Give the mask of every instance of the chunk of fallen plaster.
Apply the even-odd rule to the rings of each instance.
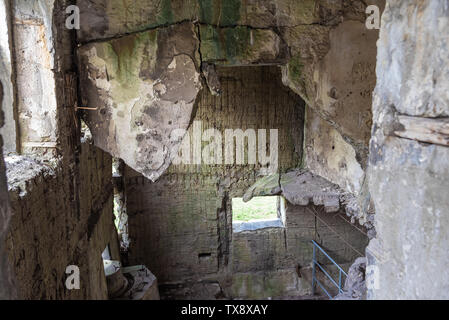
[[[260,179],[244,193],[243,199],[246,203],[254,197],[260,196],[283,195],[290,204],[302,206],[306,206],[312,203],[317,206],[324,206],[326,212],[331,213],[340,211],[340,199],[342,192],[338,186],[319,176],[313,174],[306,170],[295,170],[287,173],[282,173],[279,179],[279,174],[267,176]]]
[[[306,170],[296,170],[281,175],[280,185],[281,184],[282,195],[291,203],[295,205],[305,206],[311,203],[317,206],[324,206],[326,212],[331,213],[340,211],[340,200],[341,192],[338,187],[322,177],[315,175]]]
[[[138,33],[111,40],[87,44],[79,48],[78,52],[81,83],[82,103],[91,108],[97,108],[97,111],[85,111],[84,118],[92,133],[94,144],[114,156],[123,159],[127,165],[154,181],[166,170],[177,153],[183,136],[172,133],[188,129],[195,99],[202,86],[200,80],[198,50],[199,43],[192,23],[184,23],[177,25]]]

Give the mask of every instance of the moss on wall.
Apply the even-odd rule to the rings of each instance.
[[[221,0],[217,1],[209,0],[198,0],[199,4],[199,15],[201,22],[221,26],[230,26],[238,24],[240,18],[241,0]]]

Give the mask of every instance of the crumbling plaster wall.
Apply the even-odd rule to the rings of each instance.
[[[0,1],[0,70],[3,70],[0,74],[0,81],[3,85],[3,89],[4,93],[3,98],[2,107],[4,114],[4,126],[0,129],[0,133],[4,138],[4,152],[16,152],[16,128],[14,106],[14,96],[11,52],[12,48],[11,29],[10,1]]]
[[[7,158],[9,189],[13,214],[11,221],[11,227],[6,242],[10,262],[16,274],[19,298],[26,299],[107,299],[107,291],[101,254],[109,243],[114,259],[119,259],[118,241],[113,220],[113,200],[111,176],[112,162],[110,155],[85,142],[81,147],[80,160],[80,211],[74,211],[71,207],[72,194],[66,181],[71,178],[66,176],[61,162],[48,163],[21,156]],[[73,264],[80,268],[80,290],[67,290],[65,286],[66,267]]]
[[[378,30],[368,30],[362,21],[347,20],[330,30],[328,43],[329,49],[322,59],[315,63],[312,74],[308,75],[306,70],[300,79],[313,79],[312,85],[315,90],[308,100],[308,108],[306,124],[306,164],[311,171],[324,177],[358,196],[361,191],[366,167],[372,117],[371,110],[372,92],[375,86],[376,44],[378,37]],[[296,61],[294,57],[286,68],[291,68]],[[310,92],[305,81],[306,92]]]
[[[359,174],[366,166],[371,125],[371,93],[375,85],[375,63],[377,30],[368,30],[365,26],[365,7],[373,3],[383,10],[384,0],[361,1],[287,0],[245,1],[205,1],[201,0],[179,1],[78,1],[81,11],[81,29],[78,33],[78,41],[83,45],[78,52],[81,58],[80,71],[85,74],[84,97],[88,106],[105,108],[103,116],[86,115],[92,129],[99,131],[93,135],[97,145],[122,158],[133,168],[153,180],[157,179],[170,162],[159,159],[169,159],[168,154],[177,152],[180,141],[168,142],[167,131],[168,125],[164,123],[151,127],[151,121],[138,121],[142,126],[136,131],[134,122],[117,114],[129,115],[136,104],[136,98],[121,95],[119,99],[112,97],[110,86],[114,84],[114,79],[109,78],[109,71],[115,69],[117,58],[132,70],[134,82],[146,81],[145,72],[139,75],[139,71],[148,67],[133,64],[129,55],[116,52],[110,58],[99,52],[95,53],[91,48],[112,46],[117,42],[126,42],[126,48],[138,48],[135,39],[162,32],[167,28],[179,28],[184,24],[189,24],[194,32],[189,35],[197,52],[191,55],[187,67],[180,67],[180,73],[206,76],[209,64],[231,66],[265,64],[283,65],[283,82],[303,98],[314,113],[310,112],[310,117],[319,117],[327,121],[336,141],[334,146],[341,154],[351,148],[345,159],[346,166],[335,166],[331,161],[332,153],[324,152],[317,154],[312,147],[307,149],[307,165],[315,172],[351,191],[358,194],[365,178]],[[167,70],[173,61],[161,47],[173,47],[158,40],[156,44],[147,46],[149,52],[154,52],[149,61],[165,59],[161,65]],[[137,149],[118,151],[123,146],[115,132],[127,127],[128,140],[146,145]],[[150,83],[159,83],[164,89],[173,87],[173,94],[183,101],[179,85],[171,84],[165,79],[152,77]],[[147,88],[148,94],[155,97],[151,105],[163,113],[168,113],[167,108],[157,103],[158,88]],[[308,135],[321,150],[325,149],[326,140],[309,130]],[[171,123],[184,128],[191,118],[190,112],[186,112]],[[148,166],[158,167],[149,171],[136,163],[139,158]],[[181,44],[187,40],[174,37],[170,40]],[[199,86],[194,90],[190,90],[189,97],[199,92]],[[136,52],[136,61],[141,61],[143,54]],[[124,104],[120,104],[120,99],[127,99]],[[144,149],[148,156],[142,155]]]
[[[11,225],[6,241],[1,239],[7,250],[9,262],[17,279],[16,284],[19,299],[107,299],[107,291],[101,254],[108,243],[114,259],[119,259],[118,240],[113,221],[112,161],[111,156],[85,141],[81,143],[79,121],[76,116],[77,82],[74,73],[73,53],[74,49],[74,32],[65,28],[66,8],[72,1],[18,1],[12,1],[14,45],[12,52],[17,71],[17,95],[21,116],[19,124],[24,155],[11,155],[6,160],[9,195],[12,200],[11,209],[12,214]],[[81,289],[68,291],[65,286],[66,269],[70,264],[80,267]]]
[[[35,1],[27,1],[13,0],[12,5],[12,15],[13,23],[12,27],[15,82],[17,89],[17,107],[20,132],[20,140],[21,152],[30,152],[35,144],[54,147],[57,141],[57,105],[55,77],[54,71],[57,67],[55,60],[56,55],[55,48],[56,36],[53,29],[53,15],[55,7],[55,0]]]
[[[356,159],[356,153],[350,144],[345,141],[341,135],[327,122],[317,115],[313,109],[307,107],[305,134],[306,138],[305,143],[306,164],[308,169],[316,174],[326,178],[335,183],[341,186],[346,190],[354,194],[359,194],[364,177],[364,171],[359,163]]]
[[[448,146],[421,142],[418,135],[414,135],[417,140],[401,138],[397,133],[421,132],[420,124],[425,120],[442,125],[449,115],[449,75],[448,71],[449,23],[449,3],[443,0],[429,1],[390,1],[387,4],[382,20],[378,52],[377,73],[377,84],[373,102],[374,123],[370,149],[370,190],[376,206],[376,216],[375,220],[378,237],[371,242],[367,250],[368,262],[368,299],[449,299],[449,277],[445,271],[449,262],[447,251],[449,240],[448,200],[449,190]],[[398,124],[398,115],[412,116],[418,125],[414,128],[406,128]],[[431,131],[430,136],[438,135],[438,131]]]
[[[10,265],[7,258],[7,253],[5,249],[5,240],[6,235],[9,230],[10,220],[12,215],[10,205],[5,172],[5,165],[3,157],[3,138],[0,133],[0,300],[15,298],[16,290]],[[2,81],[0,81],[0,129],[4,123],[4,115],[1,108],[4,95],[3,94],[3,88]]]
[[[180,141],[171,139],[171,132],[175,129],[188,129],[194,102],[201,87],[199,71],[198,42],[193,23],[185,23],[168,27],[127,36],[109,41],[85,45],[79,50],[81,69],[82,96],[90,108],[99,108],[97,112],[86,113],[87,123],[91,129],[96,145],[123,159],[128,165],[140,172],[150,179],[155,180],[167,169]]]
[[[167,171],[158,181],[153,183],[130,168],[126,170],[125,185],[130,237],[129,259],[132,264],[145,264],[155,273],[161,286],[161,293],[164,298],[210,299],[223,297],[244,298],[259,298],[310,295],[310,278],[297,276],[298,263],[306,275],[312,257],[310,240],[318,238],[342,262],[353,261],[353,253],[348,252],[331,231],[319,222],[315,223],[314,216],[303,207],[289,206],[287,210],[287,229],[268,229],[239,234],[232,234],[232,197],[241,197],[250,186],[257,181],[260,166],[179,165],[172,164]],[[215,96],[205,89],[199,94],[194,121],[202,120],[203,129],[215,128],[222,132],[228,128],[279,129],[279,164],[282,171],[301,166],[303,117],[304,105],[301,99],[282,85],[279,67],[218,68],[218,74],[222,84],[222,95]],[[338,217],[321,213],[323,219],[362,251],[368,239]]]

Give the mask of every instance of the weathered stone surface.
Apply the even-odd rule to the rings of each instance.
[[[302,96],[311,108],[332,125],[355,150],[359,161],[362,166],[366,165],[371,125],[371,93],[375,85],[376,42],[378,35],[377,30],[367,30],[363,22],[355,21],[344,21],[335,28],[331,28],[324,26],[301,26],[285,29],[284,34],[285,39],[291,49],[292,57],[284,70],[284,83]]]
[[[368,146],[371,129],[371,93],[375,85],[375,71],[377,30],[368,30],[365,26],[366,17],[365,12],[366,5],[375,4],[383,11],[384,0],[372,0],[364,4],[354,1],[343,3],[336,1],[328,4],[326,8],[320,3],[320,13],[326,22],[314,25],[300,25],[288,28],[282,28],[282,37],[290,47],[291,57],[287,65],[283,67],[283,82],[302,97],[307,102],[308,108],[305,133],[306,140],[305,151],[306,158],[304,165],[312,171],[358,196],[364,192],[362,188],[365,180],[365,171],[367,164]],[[357,211],[366,212],[365,208],[361,207]]]
[[[333,300],[366,300],[366,292],[367,292],[365,279],[366,265],[367,259],[364,257],[357,259],[354,263],[349,269],[347,277],[345,283],[344,288],[344,292],[333,298]]]
[[[58,161],[54,167],[26,157],[14,157],[9,159],[8,175],[11,179],[10,191],[11,207],[14,214],[11,219],[10,228],[5,242],[9,260],[17,280],[17,290],[19,299],[107,299],[107,290],[101,254],[108,244],[113,259],[119,259],[118,239],[113,222],[113,199],[111,181],[112,161],[108,154],[91,145],[83,144],[80,151],[80,180],[76,186],[79,190],[75,191],[81,200],[78,213],[72,211],[74,192],[68,188],[66,182],[74,178],[66,175],[63,167],[64,161]],[[66,268],[70,265],[77,265],[80,269],[81,290],[67,290],[65,286]]]
[[[0,133],[3,137],[4,141],[3,149],[7,152],[12,152],[16,151],[16,127],[14,119],[14,96],[12,80],[11,42],[10,13],[9,1],[2,1],[0,5],[0,81],[3,85],[3,97],[1,109],[3,110],[4,116],[4,125],[0,124]]]
[[[253,197],[262,196],[278,195],[282,194],[292,205],[307,206],[311,203],[318,206],[324,206],[327,212],[338,212],[340,209],[340,198],[344,192],[340,188],[321,177],[313,174],[306,170],[296,170],[278,175],[270,175],[259,180],[246,191],[243,197],[245,202],[250,201]]]
[[[3,138],[0,133],[0,300],[10,299],[15,298],[16,291],[10,266],[5,249],[5,238],[9,229],[10,221],[12,214],[10,205],[5,172],[5,165],[3,157]],[[0,129],[3,125],[4,119],[4,115],[2,111],[3,91],[3,87],[0,79]]]
[[[382,92],[381,99],[388,98],[398,113],[412,116],[431,117],[449,117],[449,93],[447,89],[447,83],[449,76],[449,69],[444,67],[448,60],[447,50],[448,40],[448,29],[447,3],[442,0],[421,2],[413,1],[402,5],[388,1],[388,12],[383,18],[382,32],[379,44],[377,73],[378,79],[377,92]],[[411,16],[417,10],[423,15],[418,17]],[[396,13],[406,16],[402,19],[392,15]],[[404,37],[405,41],[398,42],[399,37]],[[379,104],[373,108],[380,108]],[[409,27],[411,22],[414,27]]]
[[[285,297],[300,297],[309,296],[311,293],[311,286],[309,281],[299,277],[296,270],[293,268],[285,270],[263,272],[263,271],[258,272],[238,273],[233,274],[232,279],[232,285],[230,289],[230,295],[236,299],[250,299],[254,300],[261,299],[269,299]]]
[[[231,28],[218,28],[208,25],[200,25],[199,29],[201,42],[200,48],[201,52],[201,57],[203,61],[220,65],[233,65],[231,66],[258,64],[274,64],[285,63],[287,60],[287,49],[285,44],[281,39],[273,30],[267,29],[254,29],[243,26],[239,26]]]
[[[108,243],[115,259],[119,258],[116,236],[113,223],[110,156],[93,146],[79,145],[74,106],[77,91],[75,78],[73,74],[73,33],[64,26],[66,17],[65,8],[74,1],[62,0],[33,0],[29,1],[5,1],[12,4],[11,19],[15,45],[12,60],[16,65],[13,71],[17,71],[17,96],[18,110],[21,114],[18,120],[21,133],[22,151],[32,153],[35,158],[27,157],[8,159],[9,195],[12,215],[6,241],[3,234],[5,225],[0,220],[0,252],[5,248],[16,279],[17,296],[22,299],[107,299],[106,284],[102,267],[101,253]],[[81,290],[69,290],[65,287],[66,269],[70,265],[80,266]],[[4,173],[3,157],[0,155],[0,210],[1,214],[8,203],[5,196],[6,184]],[[54,160],[54,165],[49,166],[43,161],[35,161],[39,152]],[[3,281],[4,255],[0,259],[0,277]],[[6,288],[10,291],[10,285],[2,283],[0,289],[1,299]],[[68,77],[74,80],[65,82]]]
[[[234,221],[233,224],[233,232],[236,233],[249,231],[253,231],[262,229],[275,228],[280,228],[285,227],[280,219],[259,219],[257,220],[245,222],[239,221]]]
[[[314,111],[308,108],[306,114],[305,142],[306,166],[310,171],[331,181],[346,190],[356,195],[360,194],[364,177],[364,171],[361,165],[357,159],[357,155],[353,147],[343,139],[341,135],[335,128],[325,121]]]
[[[447,1],[388,1],[382,20],[378,52],[377,75],[378,79],[373,101],[374,124],[370,148],[370,171],[369,183],[376,209],[375,223],[378,235],[369,245],[369,258],[368,299],[448,299],[449,275],[444,271],[449,263],[447,249],[449,242],[448,196],[449,184],[449,148],[437,145],[422,143],[392,136],[396,114],[425,117],[439,117],[449,115],[449,80],[448,71],[449,57],[447,53],[449,42],[449,9]]]
[[[340,208],[340,198],[341,192],[337,186],[319,176],[314,175],[307,171],[293,171],[281,175],[281,179],[280,182],[283,196],[290,202],[295,205],[307,206],[311,201],[315,205],[320,206],[324,206],[326,212],[338,212]]]
[[[311,204],[318,206],[323,206],[327,213],[332,213],[339,212],[343,207],[347,217],[351,218],[351,223],[357,222],[367,230],[369,239],[375,237],[374,220],[374,213],[368,196],[368,204],[363,203],[364,197],[355,195],[350,193],[322,177],[304,169],[299,169],[280,174],[267,176],[259,179],[249,188],[245,192],[243,199],[246,202],[250,201],[253,197],[281,195],[291,204],[301,206],[307,206]]]
[[[55,76],[56,61],[58,57],[55,50],[55,36],[53,32],[53,14],[56,1],[46,0],[44,1],[13,1],[13,38],[15,58],[15,77],[17,89],[17,107],[19,115],[19,126],[27,130],[21,130],[20,136],[21,148],[23,152],[31,152],[33,147],[37,145],[41,147],[46,146],[52,148],[56,146],[59,129],[57,122],[57,98]]]
[[[245,193],[243,196],[243,201],[246,202],[250,201],[253,197],[266,196],[278,195],[281,193],[280,176],[279,174],[274,174],[258,179],[256,183],[251,186]]]
[[[143,31],[151,28],[173,24],[188,20],[195,20],[198,10],[198,0],[164,0],[160,1],[148,0],[142,0],[138,1],[130,0],[90,0],[88,1],[78,1],[78,5],[80,9],[80,28],[78,35],[81,42],[109,38],[138,31]]]
[[[207,85],[212,95],[220,96],[221,92],[221,85],[218,74],[217,74],[216,70],[216,66],[213,64],[206,63],[202,63],[201,67],[203,75],[204,75]]]
[[[337,4],[329,5],[328,1],[312,0],[299,1],[295,0],[252,0],[248,1],[234,0],[170,0],[157,1],[151,0],[132,1],[106,0],[91,0],[87,1],[79,1],[81,16],[81,29],[78,34],[80,41],[84,42],[96,39],[102,39],[180,22],[188,20],[221,27],[248,26],[255,28],[262,28],[280,26],[292,26],[304,24],[312,24],[322,21],[332,21],[342,8],[343,1],[339,0]]]
[[[134,1],[130,0],[91,0],[78,2],[81,13],[81,30],[77,33],[81,42],[107,38],[181,22],[188,20],[221,27],[248,26],[255,28],[284,27],[293,27],[303,25],[327,25],[334,26],[341,22],[342,18],[364,22],[365,18],[364,11],[366,4],[379,3],[375,0],[364,1],[358,0],[264,0],[165,0],[161,1],[149,0]]]
[[[86,121],[90,128],[96,145],[122,159],[130,166],[152,180],[157,179],[169,165],[172,158],[177,152],[182,137],[172,138],[173,130],[188,128],[194,103],[201,86],[197,53],[198,47],[198,40],[194,31],[194,25],[189,22],[157,30],[139,33],[108,41],[85,45],[78,50],[81,64],[82,93],[87,105],[99,110],[85,114]]]
[[[384,0],[358,1],[332,1],[317,0],[297,1],[287,0],[241,1],[237,0],[227,1],[152,1],[148,0],[139,2],[94,0],[81,4],[81,11],[93,24],[83,23],[78,36],[81,42],[110,38],[151,28],[155,31],[166,25],[174,25],[186,20],[193,21],[198,33],[201,60],[208,85],[215,94],[219,93],[217,83],[210,75],[208,66],[212,64],[230,66],[237,66],[257,64],[271,64],[284,65],[284,83],[298,93],[318,115],[329,123],[347,144],[340,152],[346,152],[348,147],[354,149],[356,161],[365,169],[371,125],[371,95],[375,82],[374,68],[378,31],[365,28],[365,5],[376,4],[383,8]],[[334,170],[325,163],[315,162],[321,173]],[[324,177],[335,183],[340,183],[333,173]],[[162,160],[147,158],[157,167]],[[358,193],[357,186],[349,185],[349,191]],[[337,168],[336,174],[347,174]],[[317,156],[310,150],[311,158]]]
[[[232,212],[232,198],[241,197],[248,188],[259,179],[260,165],[191,165],[173,163],[158,181],[153,183],[128,167],[125,173],[125,179],[131,244],[129,254],[130,263],[145,263],[157,277],[160,285],[162,299],[182,298],[187,299],[245,298],[249,297],[272,298],[310,294],[311,279],[303,274],[310,264],[312,257],[312,247],[310,242],[318,233],[323,244],[339,262],[353,262],[357,256],[340,242],[328,225],[341,234],[360,252],[367,245],[367,238],[342,219],[320,210],[317,214],[321,220],[317,220],[309,208],[289,205],[286,210],[285,228],[269,228],[249,232],[233,233]],[[301,165],[302,138],[301,129],[303,102],[287,88],[282,85],[280,71],[276,66],[262,67],[217,68],[222,90],[221,96],[214,96],[207,89],[203,89],[198,98],[198,106],[194,121],[201,121],[204,129],[213,127],[222,132],[227,128],[256,129],[279,129],[279,169],[283,172]],[[279,189],[279,174],[266,189],[266,195],[274,187]]]

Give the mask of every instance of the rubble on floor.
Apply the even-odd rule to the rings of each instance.
[[[347,278],[345,284],[343,293],[341,293],[332,300],[366,300],[366,283],[365,279],[366,263],[366,258],[362,257],[357,259],[354,264],[350,267]]]
[[[141,265],[139,266],[126,267],[121,270],[127,279],[128,277],[128,282],[130,285],[127,291],[119,298],[116,300],[160,300],[157,278],[144,266]]]

